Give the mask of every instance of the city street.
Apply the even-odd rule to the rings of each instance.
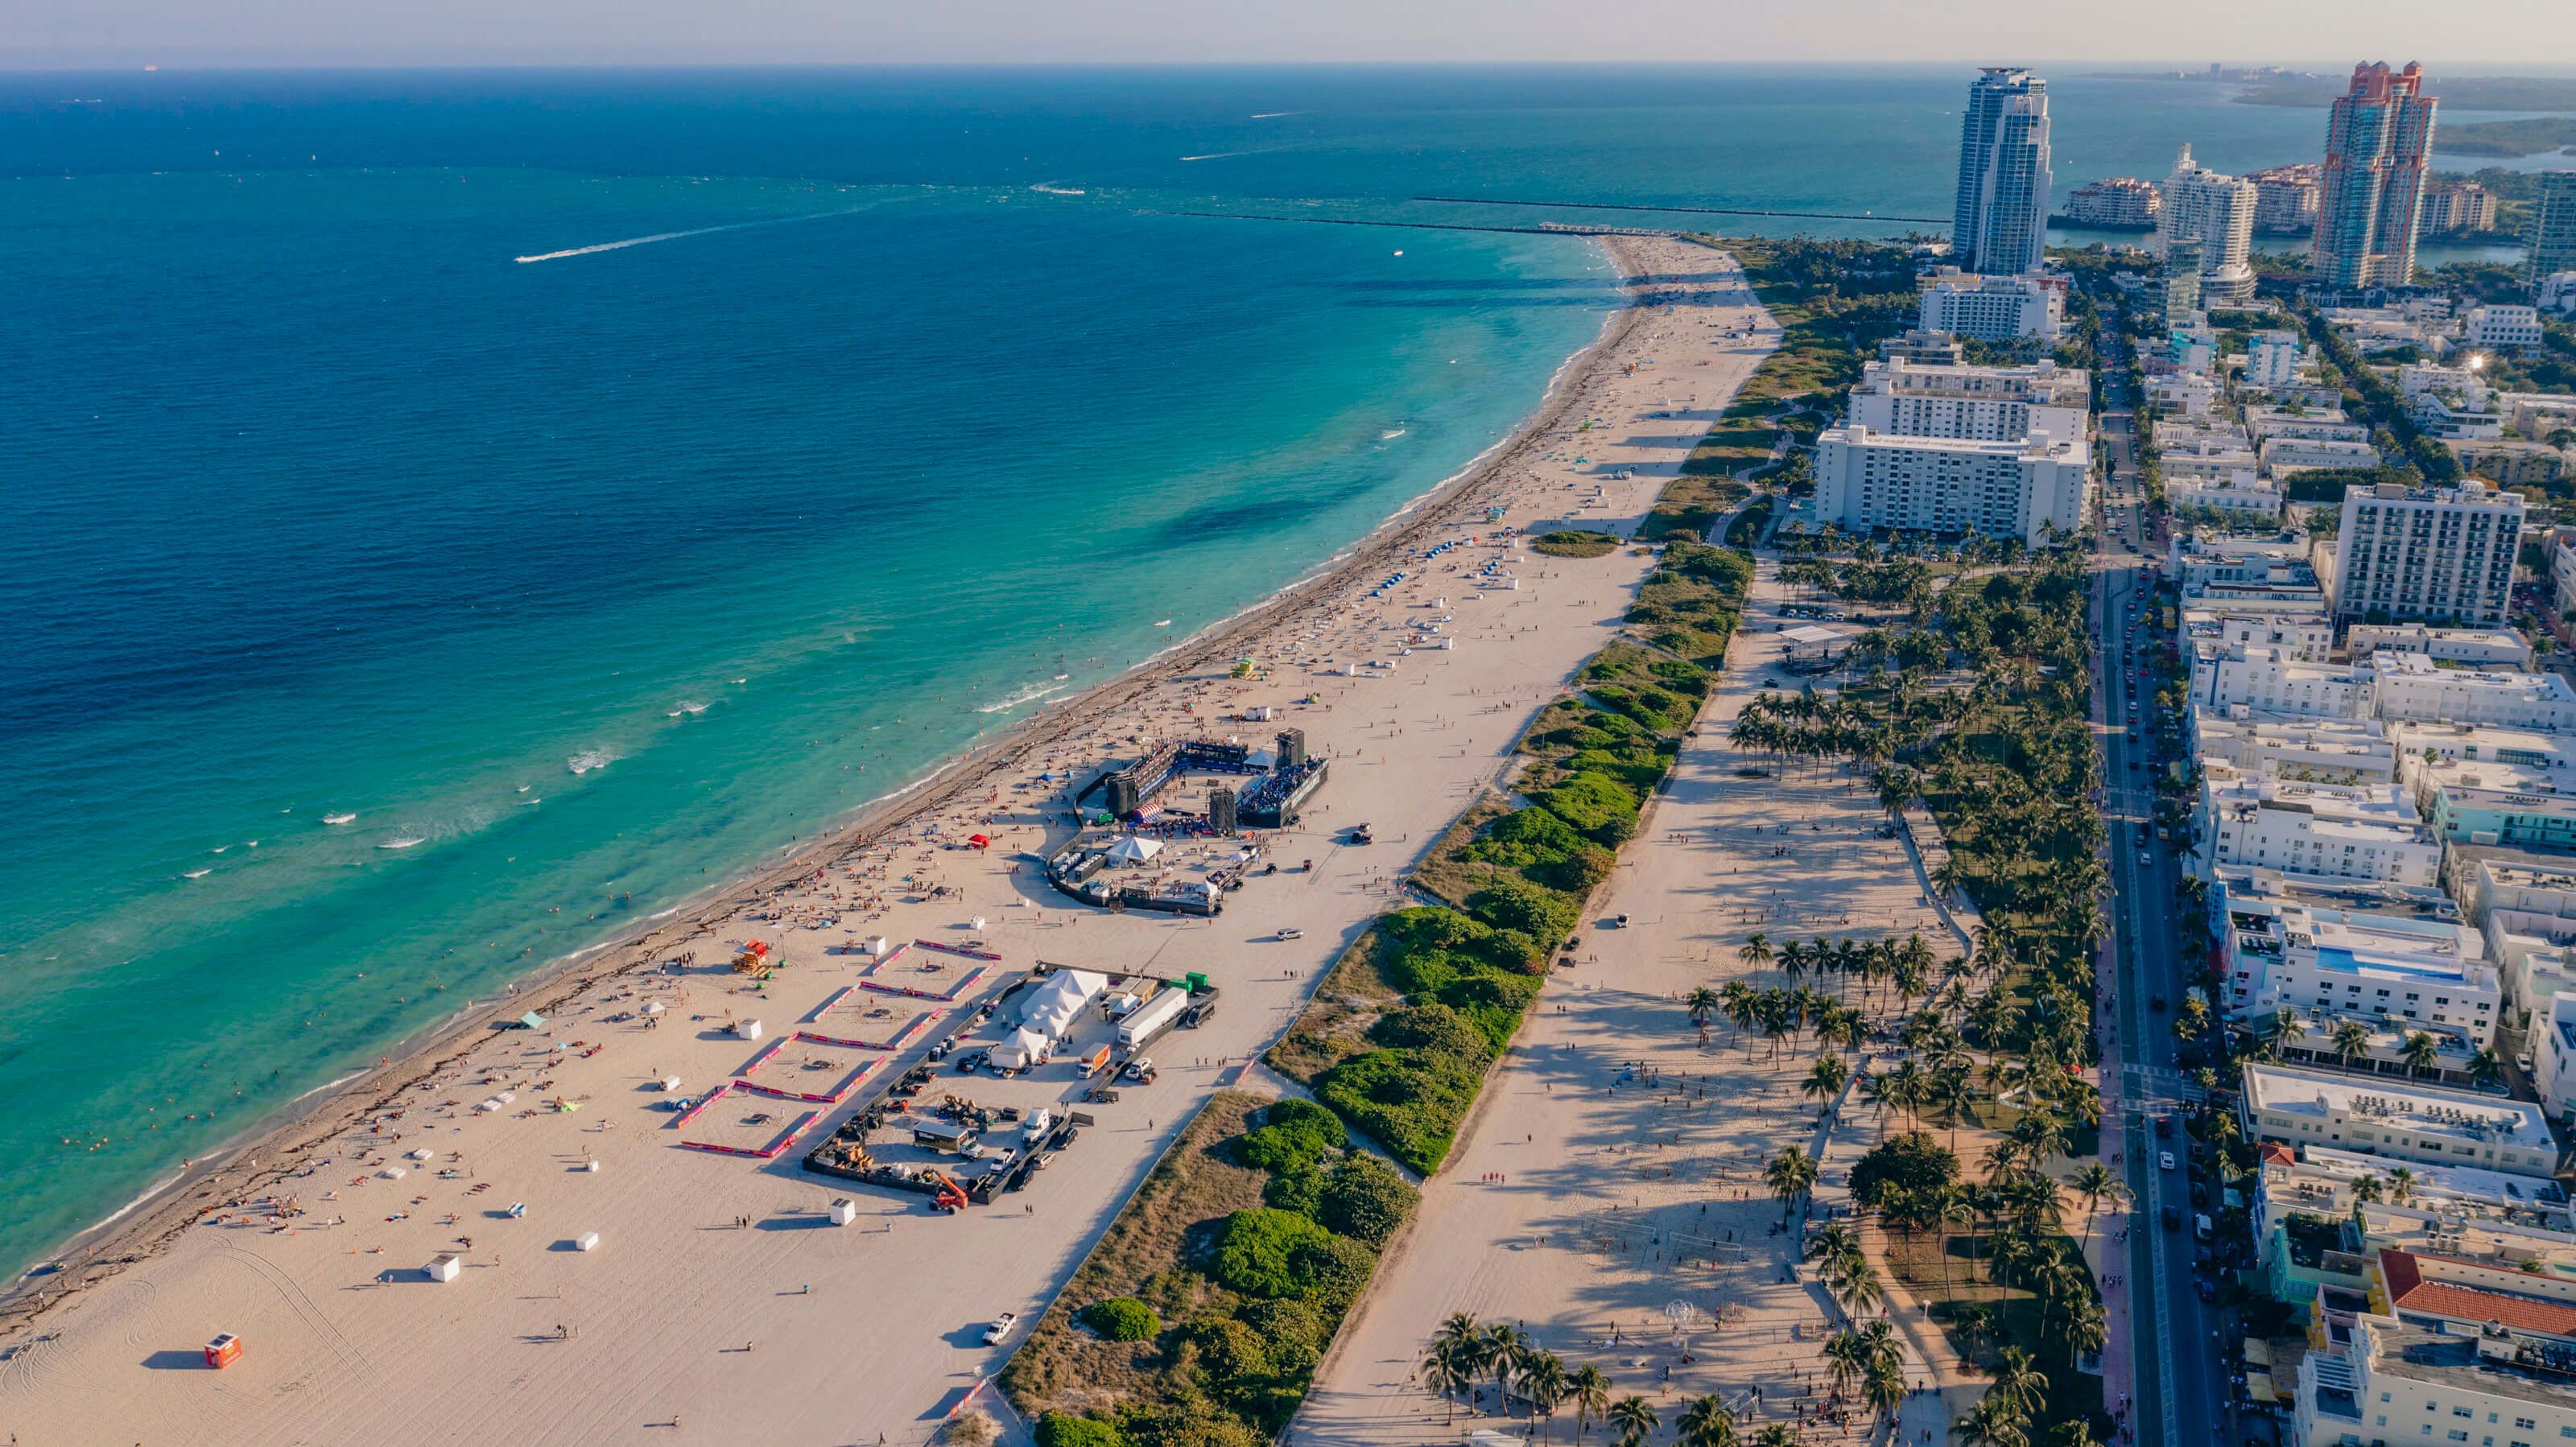
[[[2169,1149],[2186,1170],[2191,1164],[2179,1121],[2170,1137],[2155,1136],[2154,1119],[2179,1112],[2190,1089],[2179,1072],[2173,1025],[2186,982],[2173,902],[2181,865],[2177,846],[2156,839],[2152,774],[2156,757],[2152,548],[2138,470],[2133,398],[2118,371],[2128,343],[2105,329],[2103,344],[2105,401],[2098,432],[2112,470],[2103,515],[2104,552],[2095,598],[2098,653],[2097,719],[2104,744],[2105,814],[2110,850],[2112,997],[2106,1002],[2116,1035],[2105,1055],[2106,1141],[2132,1192],[2125,1288],[2107,1296],[2112,1309],[2129,1312],[2136,1441],[2174,1447],[2206,1430],[2216,1442],[2237,1441],[2222,1357],[2226,1342],[2223,1309],[2199,1299],[2194,1268],[2190,1183],[2185,1171],[2159,1169],[2158,1152]]]

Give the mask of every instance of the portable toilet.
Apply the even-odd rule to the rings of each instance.
[[[210,1340],[204,1348],[204,1357],[209,1368],[220,1369],[230,1366],[241,1354],[241,1342],[237,1335],[232,1333],[223,1333]]]
[[[854,1200],[845,1197],[833,1199],[828,1208],[829,1219],[834,1226],[848,1226],[854,1223],[856,1214]]]
[[[881,959],[889,953],[890,944],[888,938],[882,935],[875,935],[867,938],[864,942],[865,953]]]
[[[453,1282],[461,1274],[461,1258],[453,1253],[443,1253],[433,1257],[424,1269],[430,1280],[441,1282]]]
[[[595,1250],[600,1242],[599,1232],[594,1231],[586,1231],[573,1238],[576,1251],[587,1252]]]

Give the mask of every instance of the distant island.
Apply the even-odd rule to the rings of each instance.
[[[2576,116],[2547,116],[2524,119],[2472,123],[2442,127],[2436,137],[2436,152],[2453,155],[2492,157],[2517,157],[2576,147]]]
[[[2576,77],[2434,77],[2427,86],[2449,110],[2576,112]],[[2341,75],[2278,74],[2245,83],[2234,99],[2242,103],[2323,109],[2346,90],[2347,78]],[[2527,125],[2532,122],[2491,122],[2459,127],[2444,127],[2444,149],[2452,149],[2447,140],[2454,131]],[[2522,154],[2502,152],[2477,152],[2481,154]]]

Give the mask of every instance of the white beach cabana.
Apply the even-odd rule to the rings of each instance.
[[[1162,841],[1134,836],[1119,839],[1104,852],[1111,861],[1128,864],[1139,864],[1150,861],[1164,849]]]

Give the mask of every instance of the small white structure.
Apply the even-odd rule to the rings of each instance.
[[[1111,861],[1128,864],[1140,864],[1151,860],[1165,848],[1161,841],[1135,836],[1119,839],[1104,852]]]
[[[657,1000],[646,1003],[642,1008],[641,1013],[648,1016],[657,1015],[665,1012],[667,1008],[665,1003]]]
[[[575,1249],[581,1252],[589,1252],[596,1249],[600,1241],[599,1233],[595,1231],[586,1231],[573,1238]]]
[[[379,1178],[391,1181],[398,1181],[406,1178],[407,1172],[405,1168],[398,1166],[389,1166],[378,1172]]]
[[[422,1147],[413,1150],[407,1153],[407,1158],[418,1161],[425,1161],[433,1158],[434,1153],[430,1148]]]
[[[1009,1070],[1028,1069],[1044,1061],[1051,1047],[1051,1037],[1036,1030],[1024,1027],[1018,1030],[1009,1038],[991,1048],[989,1059],[996,1068]]]
[[[736,1035],[744,1040],[758,1040],[764,1033],[763,1023],[757,1019],[749,1019],[737,1023],[733,1028]]]
[[[432,1258],[423,1270],[429,1279],[443,1283],[456,1281],[461,1273],[461,1258],[453,1253],[442,1253]]]
[[[828,1210],[829,1219],[834,1226],[848,1226],[854,1223],[856,1214],[854,1201],[848,1197],[834,1199],[830,1204]]]
[[[867,938],[863,943],[864,952],[881,959],[889,952],[890,944],[888,938],[882,935],[875,935]]]
[[[982,932],[986,927],[986,916],[975,916],[970,919],[970,928],[976,932]]]
[[[657,1083],[657,1088],[666,1093],[675,1093],[680,1089],[681,1078],[675,1075],[664,1075]]]
[[[586,1173],[598,1173],[602,1167],[600,1163],[595,1157],[586,1159],[581,1169]]]

